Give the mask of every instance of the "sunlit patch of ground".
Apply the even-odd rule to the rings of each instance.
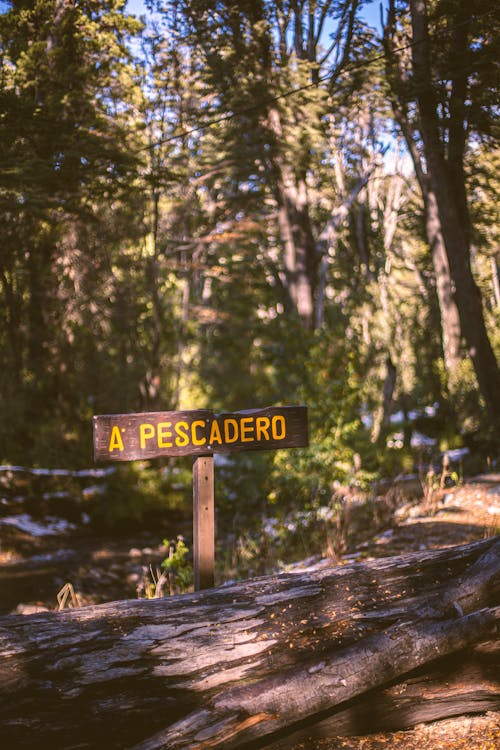
[[[311,740],[294,746],[293,750],[483,750],[497,750],[500,746],[500,713],[489,713],[485,715],[461,717],[417,726],[413,730],[390,732],[359,737],[348,737]]]

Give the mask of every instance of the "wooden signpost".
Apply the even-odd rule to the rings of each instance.
[[[286,406],[217,414],[209,410],[155,412],[93,416],[94,456],[96,461],[126,461],[164,456],[194,455],[193,472],[193,543],[195,590],[210,588],[214,583],[214,477],[213,454],[251,450],[272,450],[282,448],[304,447],[308,445],[307,406]]]

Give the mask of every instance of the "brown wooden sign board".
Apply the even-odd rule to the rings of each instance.
[[[96,461],[126,461],[166,456],[204,455],[222,452],[257,450],[272,450],[308,446],[307,406],[286,406],[216,414],[209,410],[175,411],[93,416],[94,438],[94,456]]]
[[[308,445],[307,406],[286,406],[216,414],[210,410],[175,411],[109,415],[98,415],[93,417],[94,443],[94,456],[96,461],[126,461],[159,457],[193,455],[193,543],[195,590],[209,588],[214,585],[214,477],[213,454],[249,450],[271,450],[285,448],[304,447]]]

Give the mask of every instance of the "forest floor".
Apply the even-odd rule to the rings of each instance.
[[[474,477],[457,486],[435,490],[428,499],[412,499],[396,502],[391,518],[385,529],[360,544],[353,554],[347,555],[350,559],[362,552],[362,557],[387,557],[425,549],[435,549],[464,544],[492,536],[500,532],[500,473],[492,473]]]
[[[79,521],[83,516],[81,508],[61,519],[55,515],[57,508],[48,508],[49,516],[33,516],[31,503],[12,496],[0,505],[0,613],[16,612],[26,614],[43,609],[58,609],[57,595],[70,582],[73,589],[66,589],[65,601],[70,604],[75,593],[74,603],[84,605],[136,596],[151,567],[159,566],[167,550],[157,541],[162,537],[162,528],[136,533],[133,538],[95,538],[89,528],[83,530]],[[365,535],[357,536],[337,564],[378,557],[397,555],[407,552],[463,544],[494,535],[500,531],[500,473],[492,473],[471,478],[458,486],[435,491],[425,502],[393,491],[391,516],[382,523],[374,534],[366,530]],[[377,750],[383,748],[406,750],[496,750],[500,745],[500,714],[491,713],[484,715],[458,717],[419,726],[411,730],[358,737],[318,738],[294,746],[291,750]],[[331,565],[332,560],[307,560],[307,567]],[[53,502],[60,508],[66,500],[56,498]],[[289,567],[300,572],[301,563]]]
[[[469,716],[443,720],[420,725],[411,730],[381,733],[355,737],[345,737],[311,740],[294,746],[293,750],[497,750],[500,746],[500,713],[492,712],[483,715]]]

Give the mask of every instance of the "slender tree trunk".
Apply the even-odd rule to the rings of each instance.
[[[324,302],[324,297],[326,289],[326,280],[329,258],[334,256],[338,240],[338,234],[343,222],[346,220],[353,205],[360,192],[366,185],[373,170],[360,178],[350,193],[342,198],[339,206],[335,208],[331,217],[319,236],[316,245],[316,256],[319,260],[318,265],[318,280],[315,304],[315,324],[318,329],[323,324]],[[342,189],[344,185],[343,177],[338,167],[338,184]]]
[[[21,373],[23,360],[23,352],[22,339],[20,333],[21,307],[22,303],[18,296],[14,287],[13,279],[14,273],[8,273],[6,269],[2,267],[0,270],[0,287],[3,291],[5,302],[4,306],[7,331],[11,350],[12,360],[12,365],[15,373],[19,377]]]
[[[405,141],[413,163],[415,174],[423,197],[425,218],[425,230],[431,253],[436,283],[436,290],[440,313],[442,346],[445,365],[448,373],[453,373],[461,359],[461,329],[459,312],[454,298],[452,281],[442,233],[436,197],[432,190],[421,155],[415,140],[416,127],[410,120],[407,109],[400,94],[403,87],[403,78],[399,60],[395,57],[394,28],[394,6],[391,5],[384,41],[387,67],[387,78],[391,87],[393,112]]]
[[[186,333],[189,320],[191,284],[189,271],[186,267],[184,279],[182,283],[181,302],[181,315],[180,322],[177,327],[177,364],[175,372],[175,386],[173,390],[173,398],[172,403],[175,408],[180,408],[182,401],[181,397],[184,383],[183,383],[186,364],[184,361],[184,355],[186,348]],[[182,252],[182,261],[185,266],[187,265],[184,252]]]
[[[311,328],[313,323],[314,297],[314,282],[308,238],[308,213],[296,186],[282,176],[277,185],[278,213],[281,238],[284,246],[284,268],[286,284],[294,307],[305,328]]]
[[[433,192],[424,188],[422,191],[424,195],[426,226],[426,232],[431,251],[436,284],[436,289],[440,313],[443,353],[446,370],[450,374],[454,372],[461,360],[461,329],[459,312],[453,294],[453,289],[448,260],[442,234],[436,198]]]
[[[28,365],[38,379],[42,379],[45,374],[46,355],[48,342],[49,292],[52,255],[49,238],[42,237],[38,243],[34,238],[28,257],[29,300],[28,305]]]
[[[159,209],[159,191],[155,187],[152,191],[151,200],[151,231],[145,241],[148,254],[145,262],[146,282],[151,303],[152,313],[151,325],[152,331],[149,363],[149,367],[139,387],[145,409],[155,409],[158,403],[161,381],[161,347],[164,324],[163,317],[163,306],[160,291],[158,240],[158,230],[160,214]]]
[[[372,442],[381,442],[385,439],[390,422],[390,417],[397,377],[397,370],[389,354],[386,359],[386,373],[384,381],[382,397],[382,403],[375,416],[372,434]]]
[[[496,307],[500,307],[500,283],[498,265],[497,259],[493,256],[490,261],[492,276],[492,283],[494,299],[494,303]]]
[[[270,109],[268,119],[269,125],[276,141],[276,153],[272,161],[272,170],[275,176],[275,192],[278,209],[278,219],[280,234],[284,249],[284,270],[285,284],[294,308],[306,330],[314,326],[314,301],[319,261],[310,221],[307,187],[305,177],[296,174],[294,169],[281,157],[279,141],[284,137],[278,109]]]

